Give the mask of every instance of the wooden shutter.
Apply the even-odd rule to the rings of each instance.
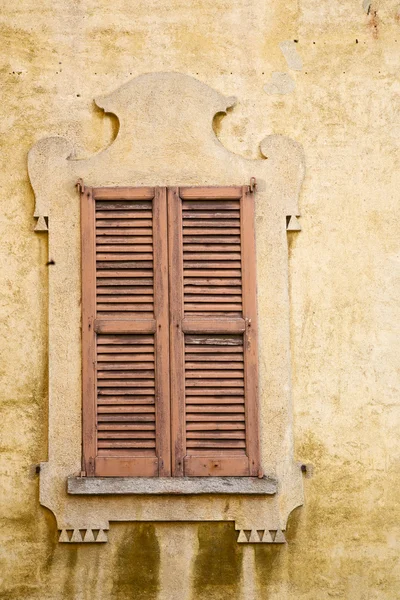
[[[228,187],[224,188],[175,188],[168,191],[168,213],[170,276],[170,314],[172,429],[172,474],[179,476],[259,476],[259,450],[257,400],[258,371],[257,366],[257,328],[254,217],[254,196],[247,187]]]
[[[81,194],[82,247],[83,429],[83,467],[88,476],[145,476],[170,475],[168,284],[167,225],[166,190],[159,188],[86,188]]]

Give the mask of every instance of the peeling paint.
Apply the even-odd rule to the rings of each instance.
[[[368,15],[369,15],[371,8],[371,0],[363,0],[363,4],[362,5],[364,12]]]
[[[278,94],[279,95],[283,95],[288,94],[294,91],[295,87],[295,83],[289,74],[282,72],[273,72],[271,78],[270,82],[265,85],[263,89],[267,94],[272,95]]]
[[[280,43],[279,46],[284,56],[290,70],[301,71],[303,67],[302,59],[298,52],[297,45],[294,41],[288,40]]]

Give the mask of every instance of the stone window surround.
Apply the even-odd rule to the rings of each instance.
[[[36,200],[36,232],[49,232],[49,257],[56,263],[49,271],[49,459],[40,466],[40,502],[55,514],[62,542],[104,542],[110,521],[170,521],[223,520],[234,521],[239,533],[238,542],[282,543],[288,514],[303,502],[301,472],[293,457],[289,330],[288,261],[285,229],[298,232],[298,197],[304,173],[303,151],[299,144],[283,136],[272,135],[261,140],[260,151],[267,160],[247,160],[226,150],[212,131],[212,118],[235,104],[235,98],[226,98],[196,79],[176,73],[151,73],[134,79],[109,95],[95,100],[105,112],[113,112],[120,120],[120,132],[109,148],[86,160],[74,160],[72,143],[61,137],[46,138],[36,143],[29,153],[29,173]],[[80,256],[79,225],[79,197],[74,184],[80,178],[90,186],[189,185],[245,185],[252,177],[257,179],[256,216],[260,336],[260,357],[268,356],[268,370],[263,360],[260,371],[261,455],[265,478],[206,478],[202,483],[193,478],[167,479],[125,478],[123,482],[106,478],[79,478],[81,453]],[[228,493],[231,499],[229,511],[224,498]],[[193,165],[188,164],[187,156],[194,156]],[[70,315],[69,325],[65,324],[65,314]]]

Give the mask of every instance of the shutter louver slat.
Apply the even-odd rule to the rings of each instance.
[[[225,209],[226,200],[214,200],[207,203],[201,203],[186,201],[182,203],[184,306],[185,316],[236,316],[242,314],[242,292],[240,283],[241,273],[241,244],[237,244],[232,247],[230,235],[232,226],[237,228],[236,233],[240,234],[240,201],[229,201],[229,210]],[[239,283],[236,287],[220,285],[209,278],[238,276]],[[218,228],[218,241],[210,234],[215,233],[214,228]],[[196,292],[196,285],[201,288],[201,297]],[[191,235],[196,233],[195,244]],[[192,227],[199,227],[195,232]]]
[[[186,340],[185,349],[186,428],[186,447],[192,456],[206,450],[218,453],[219,457],[223,457],[226,450],[235,448],[244,455],[246,447],[244,381],[243,342],[239,336],[217,336],[213,339],[208,336],[200,337],[194,341]],[[226,389],[229,393],[233,385],[235,389],[236,395],[232,403],[232,396],[223,395]],[[223,357],[227,362],[232,354],[236,360],[234,363],[220,362]],[[221,353],[221,341],[228,342],[237,346],[223,345],[224,354]],[[199,352],[193,360],[192,348],[194,344]],[[195,388],[197,396],[187,396]],[[207,397],[205,403],[204,393],[213,395]],[[204,356],[210,362],[204,363]],[[239,349],[239,353],[230,351]],[[206,349],[208,354],[201,354]],[[237,362],[238,357],[242,362]],[[189,362],[188,356],[192,357]]]
[[[103,200],[96,202],[96,239],[101,239],[102,244],[96,244],[97,294],[97,318],[105,317],[109,319],[128,318],[139,313],[143,316],[152,316],[154,309],[153,271],[153,243],[139,243],[143,237],[148,237],[150,232],[152,239],[153,223],[152,202],[131,201],[130,203],[113,201],[109,203]],[[140,300],[138,295],[129,291],[131,287],[129,281],[132,277],[136,278],[135,286],[145,285],[148,290],[146,301]],[[110,244],[108,231],[115,226],[119,226],[111,238],[118,241],[119,235],[127,241]],[[128,231],[134,233],[135,242],[131,242],[127,235]],[[118,278],[115,283],[111,281],[114,277]],[[108,232],[102,236],[103,231]]]

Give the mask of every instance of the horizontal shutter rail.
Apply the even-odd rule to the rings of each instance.
[[[195,199],[193,200],[200,199],[210,200],[219,199],[239,199],[242,197],[243,189],[242,187],[229,186],[225,187],[218,187],[210,186],[208,187],[183,187],[179,188],[179,195],[182,200]]]
[[[103,458],[101,449],[99,449],[99,455],[96,461],[96,467],[102,474],[102,476],[137,476],[137,457],[141,456],[141,476],[146,477],[154,476],[154,474],[158,468],[158,457],[148,456],[152,451],[147,451],[142,449],[132,450],[128,449],[124,450],[124,456],[127,459],[104,456]],[[130,455],[134,460],[129,460]]]
[[[225,320],[221,318],[220,320],[216,321],[199,320],[183,319],[182,324],[182,331],[185,333],[211,333],[245,332],[245,319],[227,319]]]
[[[126,320],[95,320],[95,329],[96,333],[110,334],[115,333],[127,334],[132,333],[155,333],[156,329],[156,323],[154,319],[150,319],[146,320],[134,320],[130,321]]]
[[[101,187],[97,188],[93,188],[93,197],[97,200],[116,200],[120,201],[127,200],[150,200],[154,198],[155,192],[154,187],[141,187],[137,188],[123,187]]]

